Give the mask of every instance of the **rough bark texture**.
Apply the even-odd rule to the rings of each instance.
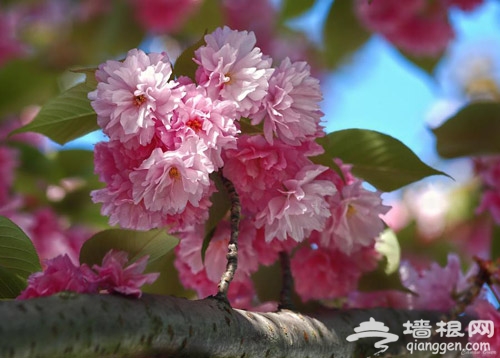
[[[373,345],[378,339],[361,339],[356,342],[347,342],[346,337],[354,332],[353,328],[371,317],[386,324],[391,332],[400,336],[399,341],[389,344],[388,354],[404,356],[408,354],[404,348],[407,341],[414,341],[411,336],[403,335],[403,322],[424,319],[434,322],[441,320],[440,312],[429,311],[399,311],[388,309],[354,310],[344,311],[327,310],[309,316],[285,310],[277,313],[254,313],[230,308],[222,301],[211,298],[195,301],[165,296],[145,295],[140,300],[111,295],[66,295],[61,295],[23,301],[0,301],[0,357],[192,357],[302,357],[367,357],[377,351]]]

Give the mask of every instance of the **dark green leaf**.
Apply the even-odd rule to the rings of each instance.
[[[431,75],[433,75],[435,69],[439,62],[441,58],[441,56],[428,57],[418,56],[411,55],[407,53],[400,50],[401,55],[404,57],[413,64],[427,73]]]
[[[326,136],[316,141],[325,148],[325,153],[312,159],[316,162],[326,162],[334,158],[340,158],[344,163],[353,164],[352,172],[357,176],[365,180],[378,189],[386,192],[398,189],[406,185],[432,175],[447,175],[428,166],[419,159],[408,147],[398,140],[390,136],[375,131],[359,129],[348,129],[330,133]]]
[[[392,273],[388,275],[385,271],[385,268],[387,265],[384,258],[377,269],[362,276],[358,283],[358,290],[364,292],[376,291],[385,290],[397,290],[409,293],[413,293],[414,292],[407,288],[402,284],[400,276],[398,271]]]
[[[175,77],[186,76],[195,81],[195,73],[198,66],[193,60],[194,56],[194,53],[197,49],[205,44],[204,36],[202,36],[196,43],[192,45],[185,49],[177,59],[173,68],[173,74]]]
[[[205,233],[201,253],[203,263],[205,258],[205,254],[209,244],[215,232],[217,225],[226,215],[230,209],[230,199],[226,189],[223,184],[218,174],[216,173],[210,177],[214,182],[217,188],[217,192],[213,193],[210,199],[212,203],[212,205],[209,210],[209,217],[205,225]]]
[[[96,114],[92,108],[87,97],[88,92],[92,90],[86,83],[81,83],[72,88],[49,101],[43,106],[39,113],[33,121],[27,125],[13,132],[13,133],[28,132],[36,132],[44,134],[59,144],[63,144],[67,142],[99,129],[96,119]]]
[[[134,261],[146,255],[149,255],[148,265],[159,259],[173,249],[178,243],[178,239],[168,234],[165,229],[156,229],[148,231],[139,231],[120,229],[109,229],[97,233],[84,243],[80,253],[80,262],[90,264],[100,264],[103,258],[110,249],[129,252],[129,261]]]
[[[40,104],[52,98],[58,91],[57,81],[58,73],[52,70],[45,68],[38,59],[21,60],[19,59],[7,62],[0,67],[0,117],[10,113],[16,113],[28,105]]]
[[[296,17],[304,13],[311,8],[314,4],[316,0],[282,0],[281,17],[283,19],[288,19]]]
[[[445,158],[454,158],[464,156],[469,156],[500,153],[500,104],[491,102],[480,102],[473,103],[465,107],[439,127],[432,130],[437,140],[437,150],[440,155]]]
[[[251,124],[251,120],[248,118],[242,117],[239,121],[241,133],[244,134],[250,134],[248,135],[257,134],[263,134],[263,123],[261,123],[257,125],[253,125]]]
[[[0,266],[0,299],[12,299],[17,297],[26,287],[26,281],[17,275],[6,269]]]
[[[25,279],[31,274],[41,270],[39,259],[35,249],[31,241],[21,229],[9,219],[2,216],[0,216],[0,267],[8,271],[13,274]]]
[[[354,3],[350,0],[339,0],[333,2],[326,20],[323,31],[325,50],[326,61],[327,65],[333,68],[337,66],[350,55],[361,47],[370,37],[370,33],[362,27],[354,13]]]

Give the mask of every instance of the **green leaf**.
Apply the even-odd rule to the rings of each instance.
[[[6,217],[0,216],[0,267],[8,271],[13,274],[25,279],[31,274],[41,270],[39,259],[35,249],[31,241],[19,227]]]
[[[193,60],[195,56],[194,53],[197,49],[205,44],[204,36],[202,36],[197,42],[185,49],[177,59],[174,65],[173,70],[173,75],[177,78],[181,76],[186,76],[195,81],[195,73],[198,66]]]
[[[441,57],[441,56],[428,57],[418,56],[411,55],[403,51],[399,50],[402,56],[404,57],[410,62],[425,72],[431,75],[433,75],[434,72],[436,67],[440,61]]]
[[[77,68],[74,68],[69,71],[76,73],[83,74],[85,75],[85,83],[91,88],[95,89],[97,86],[98,82],[95,76],[95,73],[97,69],[97,67],[81,67]]]
[[[213,205],[209,209],[209,215],[208,219],[205,224],[205,233],[201,252],[202,260],[204,263],[205,255],[206,251],[213,236],[215,232],[217,225],[226,215],[229,212],[231,204],[229,196],[225,187],[223,184],[221,179],[216,172],[215,175],[211,175],[211,178],[214,182],[217,188],[217,192],[213,193],[210,199]]]
[[[81,83],[62,93],[58,96],[47,102],[33,121],[27,125],[12,132],[12,133],[31,132],[37,132],[45,135],[61,145],[100,128],[97,124],[96,118],[96,114],[92,108],[87,97],[88,92],[93,89],[85,83]]]
[[[463,108],[438,128],[432,129],[437,141],[437,150],[440,156],[447,158],[454,158],[458,157],[500,153],[500,104],[491,102],[477,102],[469,105]]]
[[[314,4],[316,0],[282,0],[281,14],[280,15],[282,19],[288,19],[296,17],[304,13],[311,8]]]
[[[179,240],[175,237],[167,233],[165,229],[156,229],[148,231],[139,231],[120,229],[109,229],[100,232],[94,235],[84,243],[80,253],[80,262],[90,265],[96,264],[100,264],[108,251],[112,249],[129,252],[129,261],[135,261],[146,255],[149,255],[148,266],[169,252],[177,245]]]
[[[17,297],[26,287],[26,281],[17,275],[6,269],[0,266],[0,299],[12,299]]]
[[[400,260],[401,255],[400,248],[398,240],[394,231],[388,228],[383,231],[376,243],[375,247],[376,251],[383,255],[385,258],[385,263],[384,272],[388,275],[398,271]]]
[[[348,56],[357,50],[370,38],[371,34],[361,26],[354,12],[354,5],[352,1],[348,0],[339,0],[333,2],[324,26],[323,33],[325,49],[325,57],[327,65],[332,68],[337,67]]]
[[[263,129],[263,122],[257,125],[253,125],[251,124],[251,120],[249,118],[241,117],[239,121],[241,133],[243,134],[247,134],[251,135],[254,134],[263,134],[264,130]]]
[[[352,170],[353,174],[365,180],[381,191],[389,192],[400,188],[406,185],[432,175],[446,175],[446,174],[430,167],[421,161],[408,147],[398,140],[390,136],[375,131],[360,129],[348,129],[330,133],[326,136],[316,141],[325,148],[325,153],[312,159],[316,162],[326,162],[335,158],[340,158],[344,163],[353,164]]]

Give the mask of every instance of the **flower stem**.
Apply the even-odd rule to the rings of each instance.
[[[241,214],[241,206],[239,197],[232,182],[222,175],[221,176],[222,181],[228,193],[231,202],[230,217],[230,225],[231,233],[226,257],[227,261],[226,269],[222,276],[218,285],[218,292],[216,297],[227,302],[227,294],[230,284],[233,279],[237,269],[238,261],[238,243],[237,241],[239,233],[239,225]]]
[[[282,250],[279,254],[282,272],[282,289],[280,293],[280,303],[278,307],[279,310],[283,309],[287,309],[292,310],[294,307],[292,300],[293,287],[294,283],[290,265],[290,258],[288,253]]]

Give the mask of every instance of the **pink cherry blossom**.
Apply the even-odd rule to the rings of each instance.
[[[489,212],[497,224],[500,224],[500,190],[487,190],[481,194],[482,196],[480,204],[477,209],[477,213]]]
[[[302,299],[306,301],[313,299],[331,299],[344,296],[353,291],[357,288],[358,281],[363,273],[371,271],[376,268],[379,256],[373,248],[365,248],[348,256],[342,252],[334,249],[324,248],[314,248],[309,245],[300,248],[295,254],[291,260],[291,266],[292,272],[295,282],[295,289]]]
[[[233,182],[241,200],[243,210],[247,210],[254,213],[264,210],[270,198],[270,191],[283,188],[281,183],[285,180],[293,178],[302,167],[312,164],[308,157],[322,153],[323,149],[313,142],[307,142],[299,146],[291,147],[279,140],[274,140],[273,144],[268,143],[263,136],[257,135],[250,136],[244,135],[238,138],[237,149],[230,149],[225,151],[223,174]]]
[[[363,25],[372,31],[379,32],[390,41],[403,50],[415,55],[428,56],[435,56],[440,54],[446,47],[450,40],[455,36],[448,19],[448,5],[442,1],[411,0],[403,2],[396,0],[378,0],[370,2],[359,0],[355,2],[357,14]]]
[[[490,338],[487,334],[476,333],[469,337],[469,343],[489,343],[489,351],[481,351],[479,350],[472,353],[475,358],[482,358],[491,357],[491,353],[500,351],[500,336],[497,334],[500,330],[500,314],[496,308],[489,302],[483,299],[482,299],[474,305],[473,309],[477,315],[477,319],[482,320],[492,321],[493,325],[494,333]]]
[[[236,148],[236,136],[239,132],[237,128],[234,120],[236,116],[235,112],[236,108],[234,102],[230,101],[225,101],[213,100],[209,98],[204,87],[186,86],[186,94],[179,106],[175,111],[172,119],[171,128],[163,133],[163,141],[168,143],[170,148],[177,148],[182,141],[192,137],[204,143],[208,147],[204,152],[217,169],[223,166],[221,155],[222,150]]]
[[[301,169],[294,178],[283,181],[283,189],[278,189],[268,203],[267,207],[256,216],[256,227],[265,227],[266,242],[276,238],[280,240],[284,240],[290,237],[299,242],[303,240],[314,230],[323,230],[327,218],[332,215],[325,197],[335,195],[336,190],[335,185],[329,181],[316,179],[317,176],[324,172],[328,168],[317,165],[309,165]]]
[[[208,279],[217,283],[226,268],[226,261],[227,248],[230,236],[230,225],[228,221],[224,220],[219,222],[211,240],[206,250],[204,263],[203,264],[201,254],[205,230],[203,225],[195,226],[192,230],[183,232],[179,234],[181,240],[176,250],[177,257],[188,265],[195,275],[204,269]],[[257,255],[253,248],[252,244],[256,234],[256,230],[252,222],[248,219],[243,219],[240,223],[239,229],[238,246],[238,269],[236,273],[236,277],[244,276],[248,277],[257,270],[259,264]]]
[[[189,201],[195,207],[210,188],[210,182],[208,174],[213,171],[213,165],[203,153],[206,148],[203,142],[192,139],[185,141],[178,150],[164,152],[158,148],[154,150],[149,158],[130,174],[130,179],[132,183],[132,195],[135,205],[143,203],[146,209],[153,212],[160,212],[165,215],[182,213]]]
[[[201,0],[131,0],[133,5],[135,8],[135,13],[139,21],[144,28],[152,32],[160,33],[165,32],[173,32],[179,30],[191,16],[193,14],[197,11],[201,3]]]
[[[449,310],[455,306],[454,295],[467,287],[467,277],[462,274],[459,257],[451,254],[448,257],[448,262],[446,266],[442,267],[436,263],[431,263],[428,267],[419,269],[407,261],[402,262],[399,271],[403,285],[416,294],[392,290],[380,291],[369,293],[354,293],[349,296],[349,307],[366,308],[381,306],[397,308],[418,309],[431,309],[445,311]],[[472,271],[467,275],[473,275]]]
[[[351,184],[345,186],[333,196],[329,198],[329,203],[331,210],[331,215],[326,224],[324,230],[320,231],[319,236],[319,240],[323,246],[334,246],[348,255],[362,247],[371,246],[384,228],[384,224],[379,215],[385,214],[390,208],[382,204],[379,192],[374,192],[364,189],[359,179]]]
[[[231,30],[229,27],[217,28],[213,33],[205,35],[206,46],[201,47],[195,51],[195,60],[199,67],[196,73],[196,79],[199,84],[206,87],[210,97],[214,99],[232,100],[237,106],[239,116],[247,117],[258,110],[261,101],[267,93],[269,78],[273,72],[271,65],[271,60],[263,56],[259,48],[255,46],[256,40],[253,32]]]
[[[165,54],[153,53],[149,55],[140,50],[134,49],[128,52],[127,56],[123,62],[111,60],[102,64],[96,72],[96,78],[98,82],[97,89],[88,95],[92,105],[98,116],[98,123],[112,140],[119,140],[126,143],[133,139],[130,145],[134,146],[138,144],[145,145],[150,142],[154,134],[156,121],[161,121],[168,124],[172,115],[172,110],[177,107],[183,95],[182,89],[176,88],[177,83],[170,80],[172,69],[168,58]]]
[[[12,185],[14,180],[14,170],[19,166],[18,159],[18,152],[15,150],[6,146],[0,146],[0,206],[6,205],[8,202],[11,196]]]
[[[273,143],[273,135],[290,145],[298,145],[301,141],[319,136],[322,130],[319,124],[320,119],[323,114],[320,110],[319,102],[323,99],[318,80],[310,76],[310,66],[305,62],[291,62],[287,57],[274,72],[269,81],[269,88],[267,96],[262,100],[262,109],[251,117],[254,125],[264,121],[264,135],[268,142]]]
[[[22,56],[26,54],[27,50],[26,46],[21,43],[17,36],[17,30],[19,18],[19,14],[13,12],[0,11],[0,32],[2,35],[0,38],[0,67],[4,65],[8,61]]]
[[[97,275],[86,265],[79,266],[75,266],[67,255],[62,255],[46,261],[44,271],[32,274],[28,279],[28,286],[18,297],[18,299],[26,299],[52,295],[59,292],[70,291],[80,293],[98,293]]]
[[[467,11],[472,11],[476,9],[476,8],[484,3],[484,0],[445,0],[445,1],[448,5],[449,6],[456,6],[462,10]]]
[[[127,265],[128,261],[128,253],[121,251],[110,250],[105,256],[100,266],[94,264],[93,269],[98,273],[99,279],[99,285],[101,290],[106,290],[111,293],[114,292],[136,297],[140,297],[142,294],[140,287],[146,284],[152,284],[158,277],[160,273],[153,273],[143,274],[147,264],[149,256],[144,256],[132,264]]]

